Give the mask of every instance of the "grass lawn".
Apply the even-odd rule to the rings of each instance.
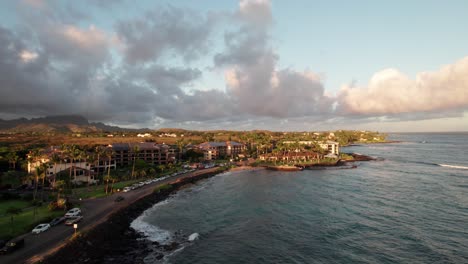
[[[73,192],[77,198],[87,199],[88,198],[98,198],[107,196],[108,194],[105,193],[105,185],[106,187],[105,183],[104,185],[93,186],[87,187],[83,187],[74,189]],[[144,179],[136,179],[138,180],[134,180],[124,181],[118,182],[113,185],[114,190],[120,189],[120,190],[127,186],[129,186],[133,184],[134,183],[142,181]],[[111,188],[111,184],[109,181],[109,189]]]
[[[13,215],[13,224],[11,221],[11,215],[5,215],[0,217],[0,239],[3,239],[11,237],[15,237],[25,233],[29,232],[38,224],[44,222],[48,222],[55,217],[59,216],[63,216],[65,212],[61,211],[49,211],[46,204],[42,206],[37,208],[36,215],[34,218],[34,210],[28,210],[17,215]]]
[[[6,201],[1,201],[0,204],[0,216],[3,216],[6,212],[8,208],[13,207],[23,209],[31,206],[31,204],[29,201],[19,200],[8,200]]]

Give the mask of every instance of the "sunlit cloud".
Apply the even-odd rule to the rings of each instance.
[[[19,55],[22,61],[26,63],[30,62],[34,60],[38,57],[38,54],[35,52],[30,51],[26,50],[23,50]]]
[[[437,71],[433,72],[421,72],[413,79],[395,69],[387,69],[376,73],[371,79],[366,87],[358,87],[344,86],[339,92],[338,99],[340,113],[359,115],[394,115],[408,113],[444,111],[468,109],[468,56],[452,64],[444,66]]]

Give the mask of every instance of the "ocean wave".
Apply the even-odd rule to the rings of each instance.
[[[149,240],[153,242],[157,242],[161,244],[166,244],[171,241],[172,241],[172,234],[170,231],[162,229],[157,226],[148,223],[144,221],[144,214],[133,221],[130,226],[132,228],[136,231],[142,234]]]
[[[172,237],[172,233],[168,230],[164,230],[155,225],[149,223],[144,220],[147,216],[153,214],[155,210],[159,207],[169,203],[169,202],[172,199],[170,198],[156,204],[152,207],[143,212],[140,216],[135,219],[130,225],[131,228],[145,236],[148,240],[159,243],[164,244],[170,242]]]
[[[459,169],[468,170],[468,167],[464,166],[457,165],[441,164],[437,164],[438,166],[452,168]]]

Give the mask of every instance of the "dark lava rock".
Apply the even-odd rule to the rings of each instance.
[[[169,251],[174,251],[179,245],[179,243],[175,242],[170,243],[172,244],[166,245],[163,246],[164,250]]]

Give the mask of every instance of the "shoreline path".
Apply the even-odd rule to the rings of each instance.
[[[159,182],[146,185],[141,188],[133,190],[127,193],[119,192],[118,195],[126,198],[120,202],[115,202],[116,195],[112,195],[102,198],[81,200],[81,208],[83,216],[83,220],[78,223],[78,232],[88,231],[94,227],[106,221],[110,215],[117,211],[130,205],[141,198],[151,194],[156,186],[167,184],[179,179],[192,177],[208,173],[214,172],[219,168],[215,167],[213,168],[205,169],[192,172],[171,177]],[[74,232],[74,228],[63,224],[59,224],[46,232],[36,235],[30,233],[22,235],[25,240],[25,247],[6,255],[0,256],[0,263],[35,263],[39,262],[49,255],[54,253],[66,244],[67,240],[73,236]]]

